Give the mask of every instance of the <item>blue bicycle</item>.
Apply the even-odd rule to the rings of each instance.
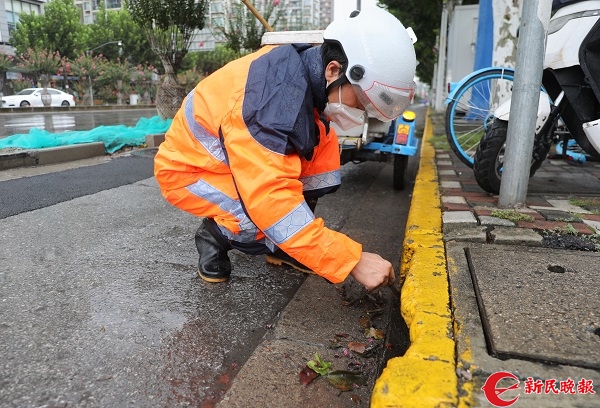
[[[490,67],[475,71],[464,78],[459,83],[451,85],[452,89],[446,100],[447,106],[445,120],[446,136],[453,151],[462,162],[471,168],[474,164],[474,156],[481,140],[491,126],[494,119],[494,110],[512,96],[512,85],[514,78],[514,70],[510,68],[496,67]]]

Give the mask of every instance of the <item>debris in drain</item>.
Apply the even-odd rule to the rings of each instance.
[[[546,268],[551,272],[558,273],[565,273],[566,271],[567,270],[563,267],[559,265],[555,265],[551,264]]]
[[[313,370],[307,366],[305,366],[305,367],[299,374],[299,380],[302,385],[307,385],[311,383],[314,379],[318,377],[318,374]]]
[[[592,240],[588,238],[583,236],[569,235],[555,235],[553,234],[544,236],[542,240],[542,246],[547,248],[575,250],[596,252],[598,249]]]
[[[326,375],[328,382],[335,388],[344,391],[348,391],[358,387],[366,384],[366,380],[365,376],[355,372],[347,371],[333,371]]]

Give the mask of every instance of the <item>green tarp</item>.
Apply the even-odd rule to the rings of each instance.
[[[28,134],[17,134],[0,139],[0,149],[6,148],[36,149],[94,142],[103,142],[107,153],[113,153],[127,146],[138,146],[145,143],[145,136],[151,134],[165,133],[168,129],[173,119],[162,120],[159,116],[149,118],[141,118],[134,127],[128,127],[124,125],[100,126],[91,130],[83,131],[69,131],[61,133],[51,133],[45,130],[41,130],[37,128],[32,128]]]

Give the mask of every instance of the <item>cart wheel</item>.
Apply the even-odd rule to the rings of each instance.
[[[393,183],[394,190],[403,190],[405,187],[405,180],[408,163],[408,156],[404,155],[394,155]]]

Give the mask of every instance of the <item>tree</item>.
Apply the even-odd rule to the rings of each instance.
[[[145,32],[136,24],[135,24],[127,10],[113,11],[115,10],[105,10],[104,6],[104,2],[100,2],[96,22],[90,26],[91,28],[85,41],[86,49],[92,49],[106,43],[117,41],[122,41],[122,48],[115,43],[99,48],[98,52],[103,54],[109,61],[116,61],[117,58],[125,58],[134,65],[148,63],[155,65],[160,63],[158,57],[153,51]]]
[[[195,69],[200,73],[206,76],[212,73],[234,59],[238,58],[241,54],[221,45],[217,45],[213,51],[206,51],[189,53],[186,58]]]
[[[47,88],[49,84],[51,75],[58,73],[59,69],[63,64],[64,58],[61,57],[59,52],[53,51],[47,51],[44,49],[33,49],[29,48],[24,54],[20,55],[18,66],[22,68],[25,72],[31,74],[42,82],[43,89],[41,97],[44,106],[50,106],[51,102],[51,95],[48,93]]]
[[[14,57],[10,55],[4,53],[0,53],[0,105],[1,103],[1,97],[3,93],[6,72],[15,64]]]
[[[255,51],[260,48],[262,37],[267,30],[263,25],[243,3],[231,3],[231,10],[228,11],[229,17],[226,21],[225,26],[216,27],[216,29],[226,40],[225,46],[230,49],[239,54],[242,50],[249,51]],[[284,11],[279,6],[279,1],[267,1],[264,2],[264,10],[259,10],[264,18],[271,26],[275,26]]]
[[[79,95],[81,95],[84,102],[88,102],[90,106],[94,106],[93,98],[94,92],[93,88],[99,78],[102,74],[105,68],[107,62],[105,58],[101,55],[94,56],[83,53],[79,57],[72,61],[70,61],[70,68],[73,75],[77,76],[79,80],[74,84]]]
[[[402,22],[405,27],[412,27],[416,35],[418,40],[415,44],[415,50],[418,62],[416,73],[419,78],[424,82],[430,81],[433,77],[433,71],[435,63],[437,59],[437,41],[441,20],[443,5],[448,0],[379,0],[379,3],[383,5]],[[463,0],[462,5],[473,4],[478,4],[479,0]]]
[[[111,62],[105,65],[104,70],[99,79],[104,84],[117,93],[117,104],[122,106],[123,100],[123,92],[130,87],[134,70],[127,61],[117,59],[117,62]]]
[[[81,23],[79,10],[74,4],[72,0],[51,0],[45,8],[44,14],[40,15],[25,13],[21,14],[15,29],[11,34],[11,42],[15,48],[17,55],[26,52],[28,48],[37,49],[44,49],[58,52],[62,57],[73,58],[77,56],[78,52],[84,48],[84,42],[88,28]]]
[[[191,44],[193,34],[195,30],[201,30],[204,26],[205,16],[209,0],[172,0],[168,1],[156,0],[129,0],[126,4],[133,21],[145,31],[152,48],[160,58],[165,71],[165,78],[157,93],[156,103],[158,112],[162,118],[173,118],[180,106],[185,96],[185,90],[178,84],[176,76],[183,59],[187,53]]]

